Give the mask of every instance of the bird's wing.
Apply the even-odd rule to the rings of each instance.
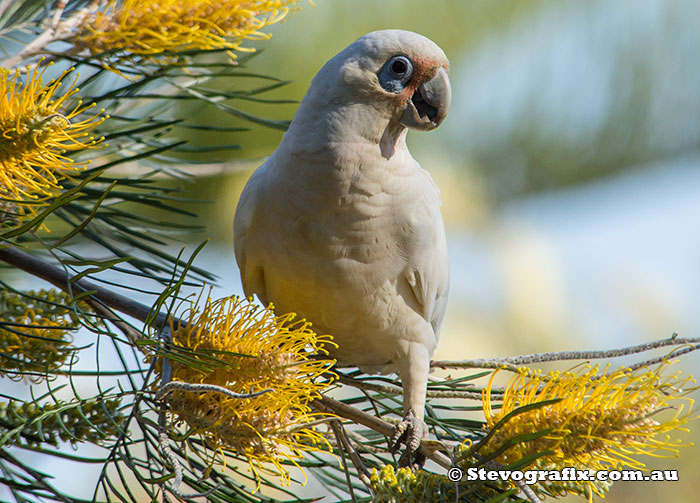
[[[449,266],[445,233],[440,214],[439,191],[427,172],[423,172],[426,177],[426,205],[418,205],[414,216],[411,235],[408,241],[408,260],[404,275],[420,308],[422,317],[432,325],[435,336],[439,337],[439,330],[446,309],[449,286]]]
[[[240,270],[242,284],[246,297],[256,294],[264,305],[268,305],[267,290],[264,275],[263,265],[254,254],[250,253],[251,229],[255,228],[260,213],[258,209],[260,202],[260,185],[265,174],[264,166],[255,171],[247,183],[239,200],[234,219],[234,247],[236,259]]]

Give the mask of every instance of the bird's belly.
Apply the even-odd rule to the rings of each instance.
[[[277,312],[293,312],[312,322],[312,328],[318,333],[332,335],[338,348],[328,348],[332,357],[338,359],[340,363],[358,365],[373,371],[393,371],[392,364],[404,343],[431,337],[426,331],[427,322],[406,303],[397,286],[404,266],[393,253],[387,255],[384,244],[373,241],[356,242],[351,246],[328,246],[321,252],[313,247],[286,248],[270,255],[265,267],[266,286],[269,300],[274,303]],[[435,340],[427,340],[426,345],[435,345]]]

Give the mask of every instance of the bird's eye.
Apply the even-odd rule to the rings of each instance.
[[[378,74],[380,85],[387,91],[398,94],[411,79],[413,72],[413,64],[406,56],[398,55],[390,58]]]
[[[398,77],[404,76],[407,72],[409,63],[407,59],[402,57],[396,57],[392,62],[390,67],[391,73]]]

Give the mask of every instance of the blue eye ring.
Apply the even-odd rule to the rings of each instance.
[[[383,89],[389,92],[397,94],[401,92],[407,83],[410,81],[413,74],[413,65],[410,59],[403,55],[394,55],[384,65],[378,74],[379,82]]]

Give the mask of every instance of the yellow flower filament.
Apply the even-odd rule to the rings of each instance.
[[[95,16],[75,39],[76,46],[80,49],[85,48],[95,55],[109,51],[121,51],[133,54],[151,57],[167,52],[220,49],[233,50],[245,50],[239,46],[244,39],[266,39],[270,36],[260,31],[264,28],[281,21],[295,4],[297,0],[155,0],[148,2],[133,0],[125,0],[118,5],[113,1]],[[230,57],[236,57],[230,52]]]
[[[624,368],[608,373],[599,374],[599,366],[587,366],[577,371],[555,372],[545,375],[525,369],[513,378],[506,389],[501,409],[494,412],[490,397],[495,372],[483,394],[483,406],[488,428],[492,428],[506,415],[523,406],[553,399],[561,401],[515,415],[499,428],[489,442],[484,453],[494,452],[514,437],[551,429],[548,434],[530,441],[520,443],[509,448],[495,460],[501,463],[508,464],[546,450],[554,453],[536,459],[533,469],[559,469],[570,466],[594,470],[609,470],[627,467],[637,469],[644,468],[644,463],[635,457],[643,454],[658,457],[677,455],[681,443],[672,441],[667,434],[675,430],[688,431],[682,426],[696,417],[691,417],[692,400],[686,396],[692,389],[686,388],[693,378],[678,379],[678,375],[663,375],[669,363],[664,360],[655,371],[647,369],[634,372]],[[661,410],[676,409],[672,417],[656,420],[657,415]],[[595,486],[589,484],[589,496],[592,492],[601,493]]]
[[[67,152],[96,147],[100,140],[89,136],[88,132],[104,121],[108,117],[96,115],[74,122],[75,118],[94,105],[83,107],[79,100],[71,107],[67,106],[68,100],[78,92],[74,82],[64,94],[56,96],[64,78],[72,69],[64,72],[56,79],[47,85],[43,85],[42,78],[49,65],[40,68],[41,61],[33,69],[27,68],[25,82],[20,79],[22,71],[16,70],[13,75],[9,70],[0,69],[0,165],[0,198],[11,201],[17,205],[21,215],[34,213],[36,204],[58,194],[62,188],[59,181],[83,169],[88,161],[76,162],[63,154]]]
[[[322,344],[330,342],[328,336],[317,336],[306,321],[294,321],[295,314],[275,316],[271,309],[261,309],[247,300],[229,297],[214,301],[208,298],[200,310],[199,301],[180,315],[182,323],[171,327],[174,344],[190,349],[196,354],[212,356],[224,364],[209,370],[194,367],[172,360],[172,380],[190,383],[214,384],[238,393],[250,393],[270,388],[274,391],[249,399],[233,398],[214,391],[208,392],[177,391],[171,394],[169,400],[173,412],[204,437],[213,449],[223,453],[222,447],[228,447],[247,458],[254,472],[266,462],[271,463],[284,481],[288,481],[288,473],[279,460],[286,459],[292,461],[300,456],[302,451],[319,450],[316,444],[327,442],[318,432],[304,425],[318,418],[318,414],[312,413],[309,404],[328,384],[328,380],[319,382],[319,377],[329,369],[334,361],[313,358],[314,353],[322,351]],[[204,357],[201,362],[206,366],[208,360]],[[252,357],[229,354],[238,353]]]

